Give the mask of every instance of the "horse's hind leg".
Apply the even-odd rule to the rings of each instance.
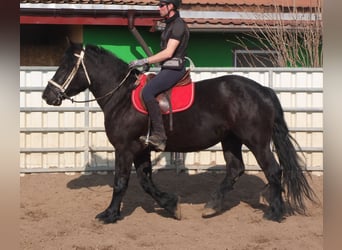
[[[271,151],[269,146],[265,146],[263,147],[249,147],[253,153],[258,163],[264,172],[265,175],[268,182],[269,190],[269,205],[270,209],[269,213],[265,214],[265,217],[272,220],[280,222],[283,218],[285,211],[284,202],[282,196],[282,190],[283,192],[281,181],[282,175],[282,171],[272,152]]]
[[[220,184],[218,189],[213,193],[211,199],[205,206],[205,208],[202,214],[203,217],[210,217],[218,214],[222,211],[223,205],[224,195],[231,190],[232,190],[234,185],[238,178],[243,174],[245,169],[242,157],[242,151],[241,153],[242,143],[238,138],[234,136],[230,136],[223,141],[222,142],[222,148],[224,156],[226,163],[226,174],[223,180]]]
[[[157,202],[159,206],[163,208],[173,216],[177,219],[181,219],[181,213],[178,196],[164,192],[160,191],[155,185],[152,180],[152,166],[150,158],[150,151],[146,148],[143,153],[136,157],[134,164],[137,172],[137,176],[139,180],[140,184],[146,193],[147,193]]]

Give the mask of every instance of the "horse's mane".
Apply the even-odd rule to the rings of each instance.
[[[122,66],[127,67],[127,63],[125,62],[120,58],[115,55],[115,54],[104,48],[96,45],[88,44],[86,45],[87,53],[97,54],[96,55],[102,60],[106,60],[104,61],[114,63],[115,67],[120,66]]]
[[[100,65],[100,72],[97,73],[104,77],[111,79],[110,83],[114,79],[120,81],[125,78],[127,73],[129,69],[127,63],[110,51],[100,46],[89,44],[85,45],[86,51],[86,57],[89,56],[93,59],[90,60],[95,64]],[[131,83],[130,86],[134,87],[134,83],[136,79],[136,75],[140,72],[135,68],[131,73],[130,77],[126,79]]]

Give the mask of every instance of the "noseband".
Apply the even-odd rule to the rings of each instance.
[[[75,76],[80,66],[82,66],[86,76],[89,86],[91,85],[91,81],[86,68],[85,63],[84,65],[85,48],[83,47],[80,53],[81,54],[78,54],[74,53],[74,56],[78,57],[78,59],[75,65],[67,78],[64,82],[64,83],[60,85],[53,80],[52,79],[47,82],[58,88],[59,92],[57,93],[57,97],[59,98],[63,98],[68,99],[73,102],[80,103],[90,102],[99,100],[100,99],[104,98],[112,94],[118,89],[119,89],[128,77],[132,71],[131,67],[128,72],[124,78],[120,83],[119,85],[109,92],[103,96],[89,100],[81,101],[77,101],[65,94],[65,92],[69,86],[71,82]]]

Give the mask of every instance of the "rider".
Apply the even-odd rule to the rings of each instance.
[[[161,71],[153,78],[149,82],[144,88],[142,92],[142,97],[150,117],[152,125],[151,134],[147,140],[146,136],[141,136],[140,139],[144,144],[145,142],[154,147],[156,151],[164,151],[165,147],[166,139],[165,131],[163,123],[162,114],[155,96],[173,87],[186,73],[185,64],[185,59],[189,38],[189,30],[184,20],[180,17],[178,9],[181,3],[181,0],[160,0],[159,9],[161,17],[163,17],[166,24],[165,30],[161,33],[161,51],[149,57],[143,59],[131,61],[128,66],[132,68],[143,66],[147,64],[161,63]]]

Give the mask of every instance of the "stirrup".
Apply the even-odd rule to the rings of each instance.
[[[148,144],[152,146],[154,146],[152,147],[156,150],[154,151],[160,152],[164,151],[166,147],[165,141],[164,143],[163,141],[158,143],[159,144],[155,144],[150,141],[148,141]]]
[[[139,139],[142,144],[146,146],[150,145],[151,146],[155,149],[155,151],[159,152],[164,151],[166,146],[165,141],[161,141],[157,143],[152,142],[154,141],[149,140],[149,136],[140,136]]]
[[[139,138],[140,142],[146,146],[147,146],[149,142],[148,138],[150,137],[148,136],[140,136]]]
[[[144,145],[147,146],[148,146],[149,138],[151,134],[151,120],[149,117],[148,122],[148,129],[146,137],[145,135],[139,137],[140,142]]]

